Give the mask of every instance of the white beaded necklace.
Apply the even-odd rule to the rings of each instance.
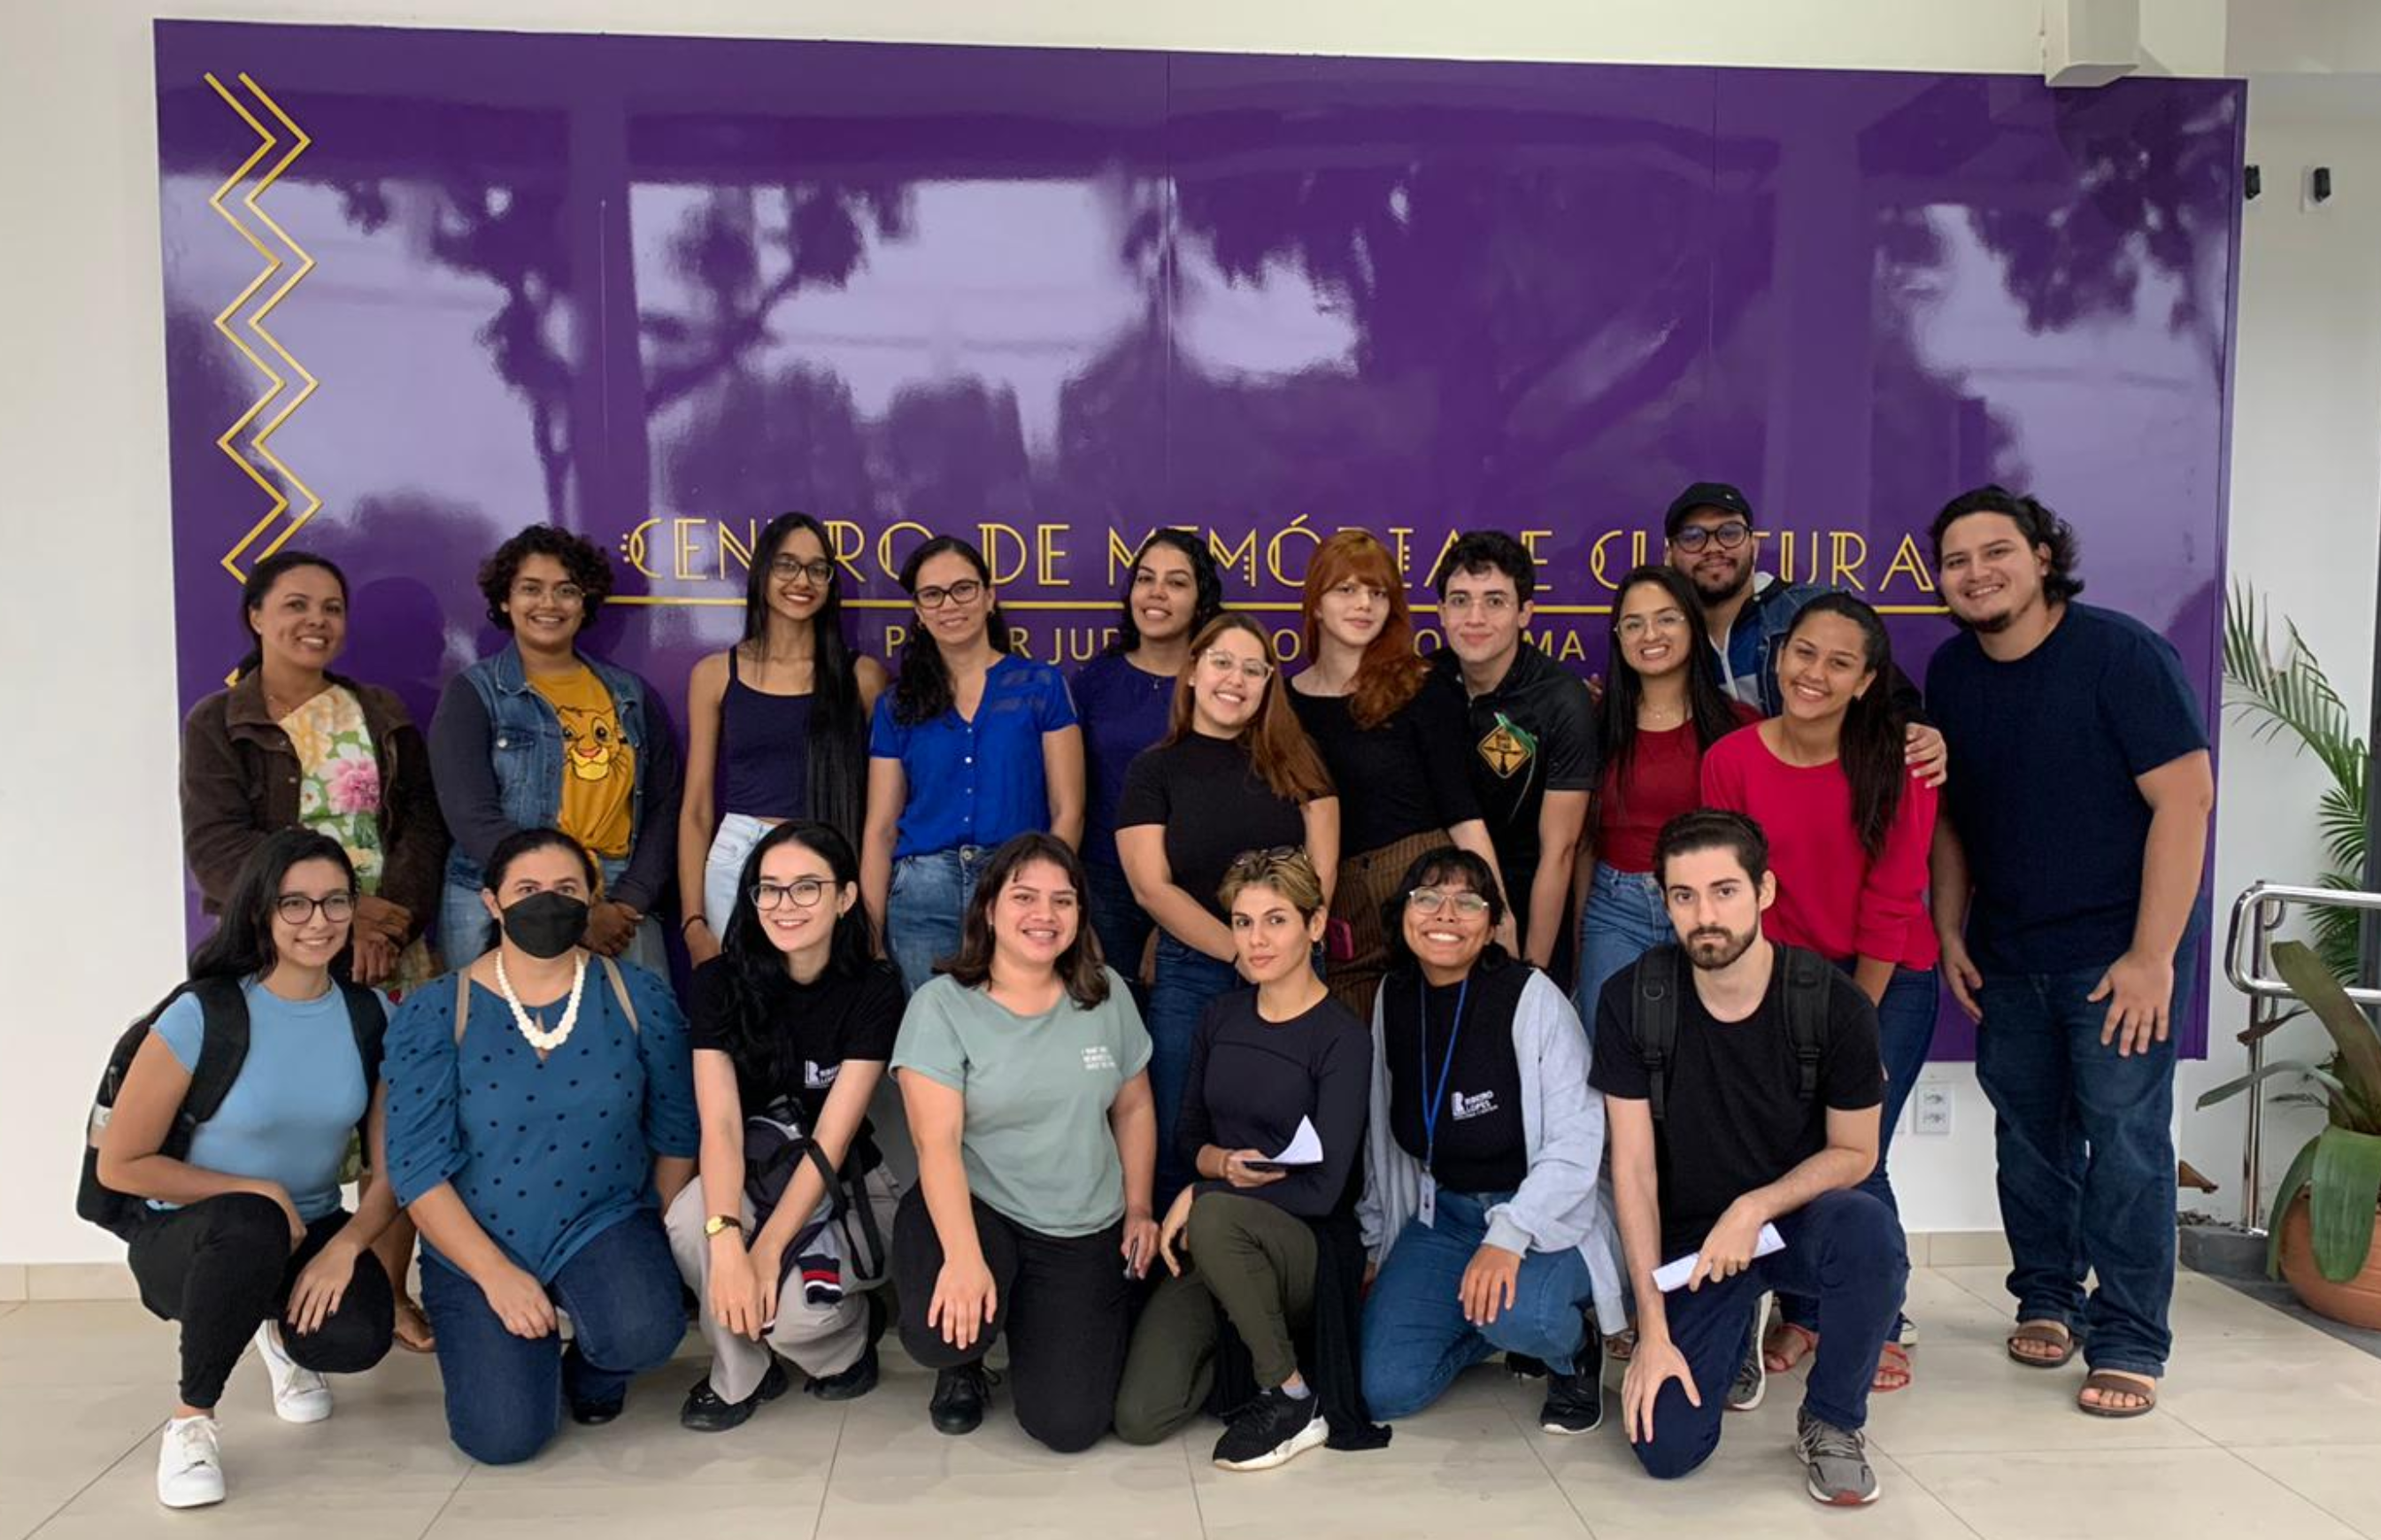
[[[556,1027],[550,1031],[541,1029],[521,1004],[508,981],[500,948],[495,964],[499,991],[509,1007],[516,1027],[531,1046],[541,1053],[549,1053],[566,1042],[576,1023],[587,969],[585,953],[581,952],[575,959],[573,980],[565,1008]]]

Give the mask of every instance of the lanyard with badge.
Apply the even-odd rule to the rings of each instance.
[[[1436,1126],[1447,1099],[1454,1058],[1468,999],[1469,975],[1459,985],[1447,1043],[1435,1087],[1429,1076],[1427,1044],[1430,1012],[1426,983],[1418,983],[1419,1029],[1418,1033],[1419,1088],[1423,1094],[1422,1111],[1425,1147],[1421,1174],[1418,1216],[1424,1226],[1435,1228],[1435,1188],[1434,1167]]]

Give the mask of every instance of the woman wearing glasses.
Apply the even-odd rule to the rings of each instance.
[[[1168,734],[1178,678],[1191,659],[1194,639],[1222,610],[1222,581],[1214,556],[1198,535],[1168,527],[1153,532],[1138,551],[1119,601],[1117,634],[1108,647],[1076,673],[1070,689],[1081,720],[1086,763],[1087,806],[1081,851],[1090,881],[1090,917],[1108,961],[1129,980],[1146,1014],[1148,997],[1141,983],[1142,959],[1154,922],[1133,893],[1116,843],[1117,814],[1132,761]]]
[[[787,513],[763,528],[751,556],[741,641],[696,663],[688,684],[689,748],[677,846],[682,924],[690,958],[698,965],[719,954],[749,854],[770,826],[808,817],[828,825],[857,846],[865,795],[867,723],[888,676],[876,659],[853,653],[841,627],[841,586],[825,529],[807,513]]]
[[[432,723],[431,749],[439,804],[453,836],[441,922],[441,944],[451,967],[481,956],[490,943],[490,920],[482,901],[485,865],[500,842],[520,829],[556,828],[578,841],[600,862],[605,892],[591,907],[585,942],[596,953],[666,970],[664,932],[651,911],[672,875],[680,778],[674,739],[658,698],[644,679],[580,652],[579,642],[612,590],[613,573],[603,550],[577,535],[548,524],[528,527],[498,547],[477,574],[490,622],[511,638],[500,651],[465,669],[446,686]]]
[[[1308,568],[1302,593],[1303,641],[1311,664],[1291,680],[1291,701],[1339,793],[1343,816],[1338,873],[1332,886],[1332,926],[1326,936],[1328,986],[1360,1018],[1368,1017],[1390,951],[1381,915],[1399,874],[1422,852],[1449,842],[1476,853],[1494,880],[1497,869],[1492,841],[1468,773],[1469,733],[1466,705],[1451,682],[1436,678],[1416,654],[1403,581],[1388,550],[1368,532],[1345,530],[1321,544]],[[1512,940],[1510,921],[1502,920],[1502,940]]]
[[[1251,847],[1302,849],[1321,873],[1337,871],[1340,806],[1318,756],[1276,681],[1276,666],[1263,628],[1237,612],[1213,620],[1198,634],[1175,690],[1170,729],[1161,743],[1135,759],[1116,814],[1117,845],[1135,897],[1161,928],[1147,1025],[1153,1043],[1151,1079],[1158,1116],[1157,1203],[1166,1204],[1191,1176],[1173,1136],[1188,1081],[1193,1037],[1212,1000],[1243,984],[1230,919],[1218,893],[1235,856]]]
[[[1602,703],[1602,778],[1591,816],[1592,870],[1582,911],[1576,1006],[1583,1021],[1592,1021],[1606,981],[1649,948],[1673,941],[1675,935],[1653,869],[1655,837],[1669,819],[1702,806],[1700,766],[1703,753],[1721,738],[1758,717],[1753,708],[1728,699],[1719,685],[1695,591],[1688,580],[1671,568],[1648,565],[1631,569],[1618,586],[1611,621],[1608,683]]]
[[[903,650],[897,678],[873,709],[861,888],[869,914],[880,920],[885,947],[912,994],[959,947],[962,913],[992,852],[1020,832],[1044,831],[1071,847],[1081,837],[1084,802],[1083,742],[1066,684],[1056,669],[1011,651],[1011,638],[982,554],[963,539],[945,535],[927,541],[904,563],[899,581],[913,601],[918,629]]]
[[[394,1290],[372,1244],[397,1214],[389,1182],[368,1176],[355,1215],[342,1209],[341,1168],[359,1125],[379,1126],[384,1102],[376,1088],[383,1016],[376,997],[343,979],[359,907],[355,872],[341,844],[319,833],[289,828],[268,835],[250,851],[223,897],[222,924],[190,959],[189,983],[159,1011],[125,1077],[98,1148],[97,1177],[108,1191],[148,1201],[129,1241],[128,1262],[146,1306],[181,1326],[179,1397],[163,1434],[156,1479],[159,1502],[175,1509],[221,1502],[226,1486],[214,1410],[232,1369],[253,1337],[269,1377],[276,1415],[294,1424],[322,1421],[333,1410],[324,1373],[358,1374],[379,1362],[392,1343]],[[212,1025],[244,1017],[248,1045],[219,1109],[189,1135],[177,1156],[163,1153],[201,1064]]]
[[[1404,874],[1402,900],[1391,906],[1397,957],[1378,998],[1361,1228],[1379,1271],[1365,1305],[1362,1380],[1374,1414],[1394,1421],[1429,1406],[1462,1369],[1497,1351],[1543,1360],[1549,1378],[1539,1423],[1550,1434],[1584,1434],[1602,1420],[1600,1319],[1618,1327],[1621,1302],[1608,1216],[1596,1193],[1605,1132],[1602,1098],[1589,1091],[1587,1036],[1559,987],[1494,941],[1504,901],[1478,856],[1448,846],[1427,853]]]
[[[706,1433],[736,1427],[790,1387],[779,1349],[806,1375],[809,1394],[831,1401],[864,1396],[876,1383],[878,1310],[863,1289],[882,1279],[883,1244],[857,1256],[840,1249],[845,1232],[880,1239],[890,1226],[893,1199],[865,1112],[893,1050],[905,1003],[897,972],[876,957],[859,895],[857,857],[841,832],[816,821],[788,821],[765,831],[747,859],[721,953],[694,972],[690,1026],[695,1096],[702,1131],[699,1179],[682,1190],[665,1217],[681,1275],[699,1298],[700,1326],[714,1355],[708,1375],[692,1387],[679,1416],[683,1426]],[[852,1201],[882,1206],[846,1228],[816,1224],[823,1201],[833,1210]],[[771,1208],[762,1219],[752,1199],[756,1182]]]

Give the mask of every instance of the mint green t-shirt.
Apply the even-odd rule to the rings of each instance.
[[[1082,1009],[1066,996],[1049,1012],[1024,1017],[945,975],[922,986],[909,1001],[890,1065],[897,1076],[913,1071],[960,1093],[966,1103],[960,1153],[971,1194],[1016,1223],[1046,1235],[1071,1237],[1093,1233],[1117,1221],[1124,1211],[1123,1166],[1106,1118],[1121,1088],[1148,1065],[1152,1045],[1123,979],[1108,969],[1108,998],[1097,1007]]]

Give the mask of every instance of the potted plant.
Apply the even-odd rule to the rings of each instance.
[[[2269,1237],[2268,1269],[2289,1281],[2302,1302],[2319,1314],[2357,1326],[2381,1330],[2381,1245],[2375,1245],[2375,1208],[2381,1208],[2381,1033],[2350,1000],[2329,967],[2302,941],[2277,942],[2270,957],[2277,972],[2331,1036],[2335,1052],[2325,1064],[2279,1059],[2207,1092],[2196,1103],[2202,1108],[2243,1093],[2254,1094],[2261,1082],[2282,1073],[2302,1075],[2316,1088],[2289,1098],[2325,1107],[2327,1125],[2301,1149],[2287,1169],[2275,1198],[2276,1223]],[[2261,1036],[2283,1024],[2277,1021],[2249,1035]]]

